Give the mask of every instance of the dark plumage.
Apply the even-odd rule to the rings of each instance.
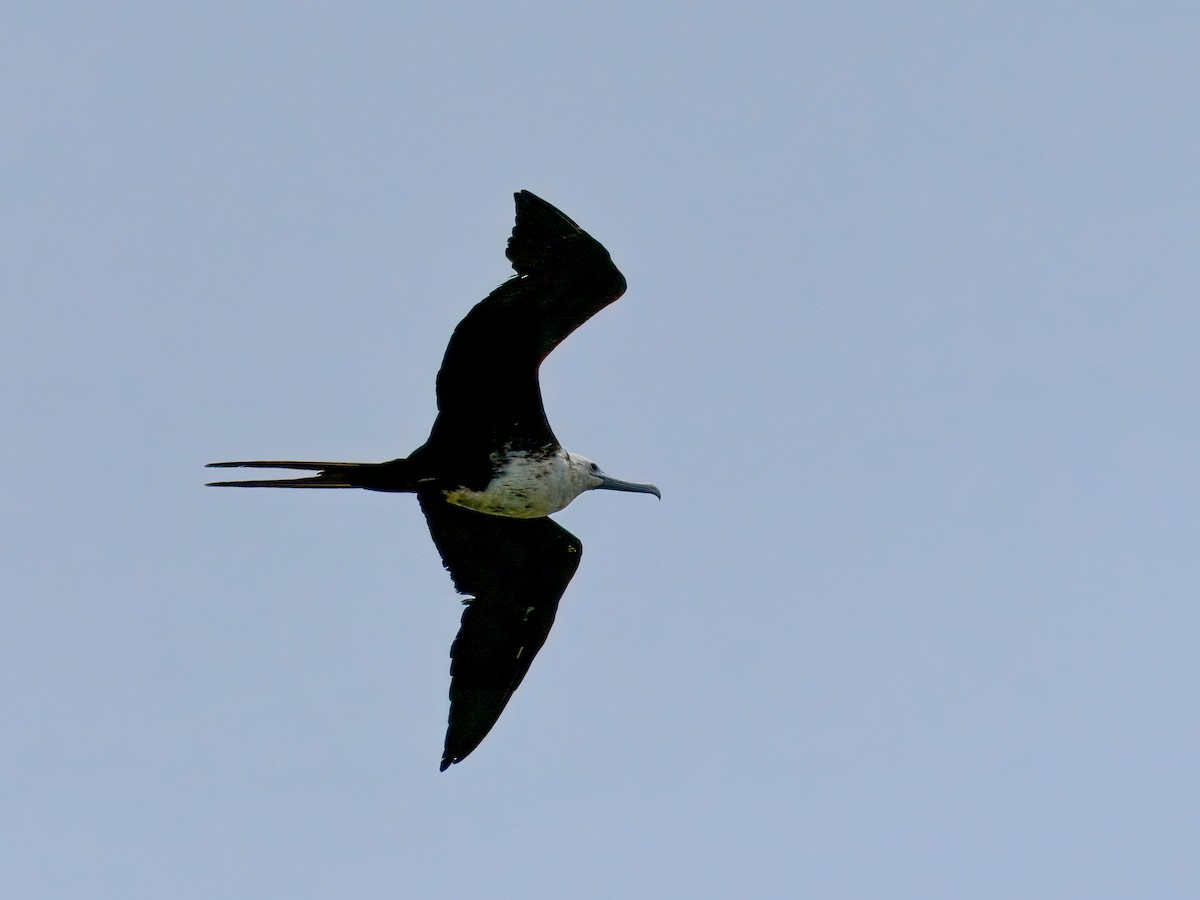
[[[214,482],[214,486],[313,488],[353,488],[417,494],[433,539],[458,591],[468,596],[460,630],[451,650],[450,717],[441,769],[466,757],[490,731],[549,633],[560,600],[580,561],[581,542],[547,517],[587,489],[611,489],[660,494],[653,485],[624,482],[604,474],[590,459],[565,451],[553,433],[544,413],[538,377],[539,364],[563,339],[625,291],[626,282],[602,246],[557,209],[525,190],[516,194],[516,223],[506,251],[517,274],[476,305],[454,330],[437,377],[438,413],[428,440],[407,457],[382,463],[255,461],[212,463],[216,467],[279,468],[317,472],[301,478]]]

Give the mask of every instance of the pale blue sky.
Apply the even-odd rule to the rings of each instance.
[[[459,4],[62,4],[10,9],[0,32],[0,253],[3,515],[0,519],[0,883],[19,898],[446,897],[1184,898],[1200,893],[1199,555],[1200,11],[1185,3]],[[387,460],[419,445],[433,419],[433,378],[451,330],[468,308],[510,273],[502,252],[521,187],[556,203],[609,248],[631,290],[559,349],[544,369],[547,409],[562,441],[622,477],[658,483],[664,500],[592,493],[558,517],[586,546],[553,634],[497,728],[467,761],[440,775],[450,646],[460,609],[412,498],[360,493],[227,492],[203,488],[206,461],[266,456]]]

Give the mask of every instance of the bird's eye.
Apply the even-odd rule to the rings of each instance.
[[[593,474],[598,474],[600,471],[598,464],[593,462],[590,466],[590,469]]]

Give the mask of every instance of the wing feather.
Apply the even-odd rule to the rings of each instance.
[[[557,443],[545,416],[537,374],[540,364],[551,351],[584,322],[623,294],[627,283],[604,247],[556,208],[525,190],[516,194],[516,222],[506,252],[518,274],[492,292],[464,317],[450,339],[437,379],[438,416],[429,441],[440,446],[489,452],[506,444],[525,450]]]
[[[459,593],[468,594],[460,628],[451,650],[451,677],[449,721],[441,770],[467,757],[491,730],[550,632],[561,597],[579,565],[582,547],[578,539],[548,518],[516,519],[492,516],[448,504],[439,496],[424,494],[419,497],[433,539]]]

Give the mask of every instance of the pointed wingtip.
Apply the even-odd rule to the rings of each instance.
[[[537,221],[543,229],[562,230],[565,222],[565,232],[569,234],[583,231],[578,224],[558,208],[541,197],[527,190],[522,189],[514,194],[514,198],[519,225],[521,219],[532,219]]]
[[[439,767],[439,771],[442,772],[446,771],[449,767],[455,760],[447,758],[443,758],[441,762]]]

